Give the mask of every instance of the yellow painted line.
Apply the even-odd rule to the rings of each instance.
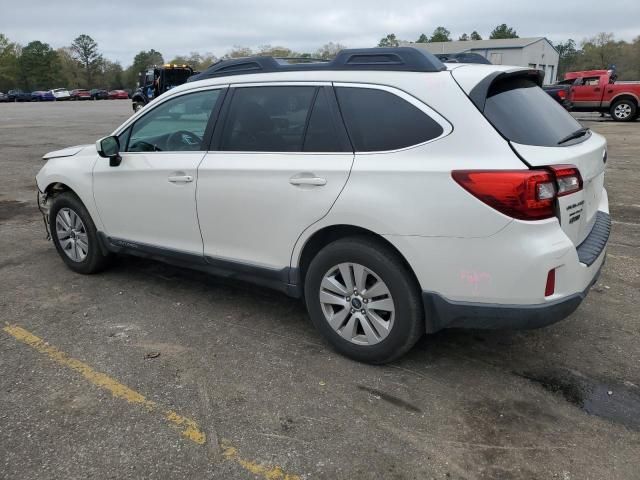
[[[16,339],[28,345],[56,362],[81,374],[87,380],[94,385],[110,392],[113,397],[124,400],[129,403],[141,405],[150,412],[157,411],[162,411],[156,403],[105,374],[97,371],[82,361],[75,359],[22,328],[17,326],[6,326],[3,330]],[[171,410],[163,411],[164,418],[174,425],[182,429],[182,435],[197,444],[205,444],[206,436],[199,428],[195,421],[179,415]]]
[[[283,471],[281,467],[277,466],[266,466],[254,461],[242,458],[235,447],[234,447],[225,440],[221,440],[221,445],[223,457],[228,460],[231,460],[238,464],[251,473],[269,480],[300,480],[299,476],[293,474],[289,474]]]
[[[146,411],[159,413],[172,425],[179,428],[183,436],[196,444],[201,445],[206,444],[206,435],[194,420],[183,416],[172,410],[166,410],[160,407],[156,402],[149,400],[144,396],[105,374],[97,371],[82,361],[75,359],[26,330],[18,326],[8,325],[3,328],[4,332],[48,357],[57,363],[79,373],[92,384],[111,393],[113,397],[123,400],[131,404],[143,406]],[[241,457],[236,448],[224,439],[221,444],[223,457],[237,464],[252,474],[268,480],[300,480],[299,476],[287,473],[279,466],[269,466]]]

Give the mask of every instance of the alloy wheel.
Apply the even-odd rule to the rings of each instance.
[[[632,109],[630,105],[625,103],[623,103],[615,107],[614,114],[615,116],[620,119],[625,119],[627,118],[631,115]]]
[[[364,266],[357,263],[342,263],[331,268],[324,276],[321,283],[319,295],[321,307],[326,320],[335,332],[347,341],[359,345],[374,345],[384,340],[390,334],[395,318],[395,305],[390,291],[386,284],[376,273]]]
[[[56,234],[61,248],[68,257],[75,262],[82,262],[86,258],[89,251],[89,242],[86,228],[79,215],[69,208],[61,208],[56,215]]]

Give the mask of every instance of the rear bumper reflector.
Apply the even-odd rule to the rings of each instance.
[[[555,269],[551,269],[548,273],[545,290],[545,297],[547,297],[553,295],[555,290]]]

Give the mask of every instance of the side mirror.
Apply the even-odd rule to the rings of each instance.
[[[119,149],[120,147],[118,138],[114,136],[109,136],[101,139],[96,142],[96,148],[99,155],[104,158],[109,158],[111,167],[119,166],[121,162],[122,158],[119,154]]]

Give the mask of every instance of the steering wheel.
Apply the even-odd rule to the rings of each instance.
[[[195,150],[199,149],[202,142],[202,139],[195,134],[191,132],[184,130],[180,130],[170,134],[166,141],[167,150],[172,150],[176,148],[184,149],[184,147]]]

